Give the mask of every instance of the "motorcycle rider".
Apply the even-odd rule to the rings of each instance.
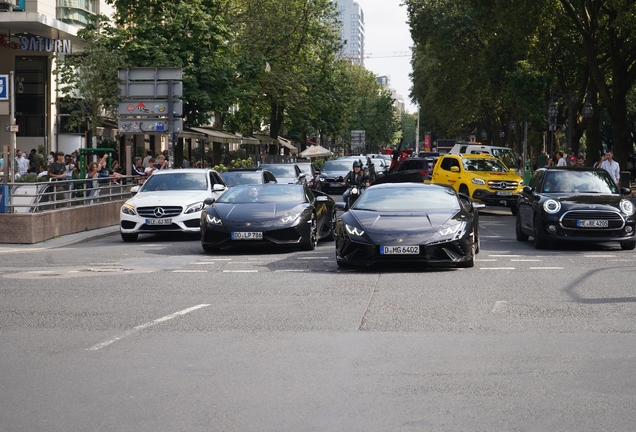
[[[369,187],[370,183],[369,179],[365,172],[362,169],[362,163],[357,160],[353,162],[352,170],[347,174],[343,180],[342,185],[349,188],[344,192],[343,197],[343,201],[349,205],[348,199],[351,189],[355,186],[359,188],[364,187]],[[358,195],[361,193],[359,191]]]

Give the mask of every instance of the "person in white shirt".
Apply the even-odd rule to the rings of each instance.
[[[29,162],[24,155],[21,150],[16,150],[16,157],[15,159],[17,163],[18,174],[21,176],[27,174],[29,167]]]
[[[617,185],[620,185],[620,167],[618,163],[613,158],[613,152],[607,150],[605,160],[601,163],[601,168],[605,169],[615,181]]]
[[[154,158],[152,158],[152,153],[149,149],[146,153],[146,157],[144,158],[142,162],[142,166],[144,169],[148,167],[149,165],[149,161]]]
[[[152,158],[148,161],[148,167],[145,168],[144,172],[146,176],[147,177],[151,175],[157,168],[155,166],[155,160],[156,159]]]
[[[563,152],[558,152],[556,156],[557,156],[557,166],[566,166],[568,165],[566,160],[564,157]]]

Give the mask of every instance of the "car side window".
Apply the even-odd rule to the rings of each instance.
[[[459,166],[459,165],[456,159],[452,158],[448,157],[450,158],[444,158],[441,163],[440,167],[445,170],[450,171],[452,166]]]
[[[219,184],[225,186],[226,186],[226,184],[224,180],[217,174],[212,172],[210,175],[211,185]]]
[[[533,190],[537,190],[540,186],[542,182],[544,175],[544,171],[538,171],[530,180],[529,185]]]

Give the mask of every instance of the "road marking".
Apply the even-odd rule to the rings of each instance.
[[[478,268],[481,270],[513,270],[516,268],[512,267],[500,267],[496,268]]]
[[[223,272],[232,273],[256,273],[259,271],[257,270],[223,270]]]
[[[496,262],[499,260],[495,259],[478,259],[475,261],[480,262]]]
[[[583,255],[584,257],[589,258],[614,258],[617,256],[613,255]]]
[[[487,256],[492,257],[520,257],[523,255],[519,255],[497,254],[490,254]]]
[[[301,257],[297,258],[300,260],[304,260],[321,259],[327,259],[330,257],[322,256],[317,256],[315,257]]]
[[[208,265],[215,264],[214,260],[209,262],[195,262],[191,264],[193,265]]]
[[[299,269],[278,269],[280,270],[275,270],[275,272],[304,272],[307,270]]]
[[[561,267],[530,267],[531,270],[562,270],[565,268]]]
[[[490,236],[484,235],[480,235],[481,238],[501,238],[501,236],[497,235]]]
[[[509,261],[514,262],[542,262],[542,260],[540,259],[512,259]]]
[[[176,273],[206,273],[209,271],[205,270],[174,270],[171,272]]]
[[[507,304],[509,302],[505,301],[496,301],[491,313],[495,313],[496,312],[500,309],[504,308]]]
[[[233,261],[232,262],[228,262],[228,264],[257,264],[261,262],[262,261],[247,261],[243,262]]]
[[[202,304],[171,314],[155,320],[138,326],[126,332],[120,336],[114,338],[96,345],[85,350],[99,350],[113,343],[140,331],[160,323],[170,320],[174,318],[194,311],[200,309],[204,307],[210,306],[210,304]]]

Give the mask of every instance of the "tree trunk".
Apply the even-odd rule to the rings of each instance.
[[[609,110],[612,121],[613,151],[615,160],[619,162],[620,165],[623,169],[626,165],[628,154],[631,149],[630,142],[627,107],[627,91],[623,89],[622,83],[615,83],[612,87],[613,98],[612,99],[612,104]]]
[[[592,79],[589,84],[590,103],[594,108],[593,116],[585,122],[586,126],[586,140],[587,144],[586,151],[586,159],[585,163],[587,166],[591,166],[600,159],[601,152],[603,151],[601,133],[600,128],[601,106],[599,106],[598,88],[595,82]]]
[[[284,104],[278,104],[275,102],[271,102],[270,123],[270,137],[277,140],[279,135],[280,129],[281,128],[284,116]],[[270,145],[269,154],[277,154],[277,145]]]

